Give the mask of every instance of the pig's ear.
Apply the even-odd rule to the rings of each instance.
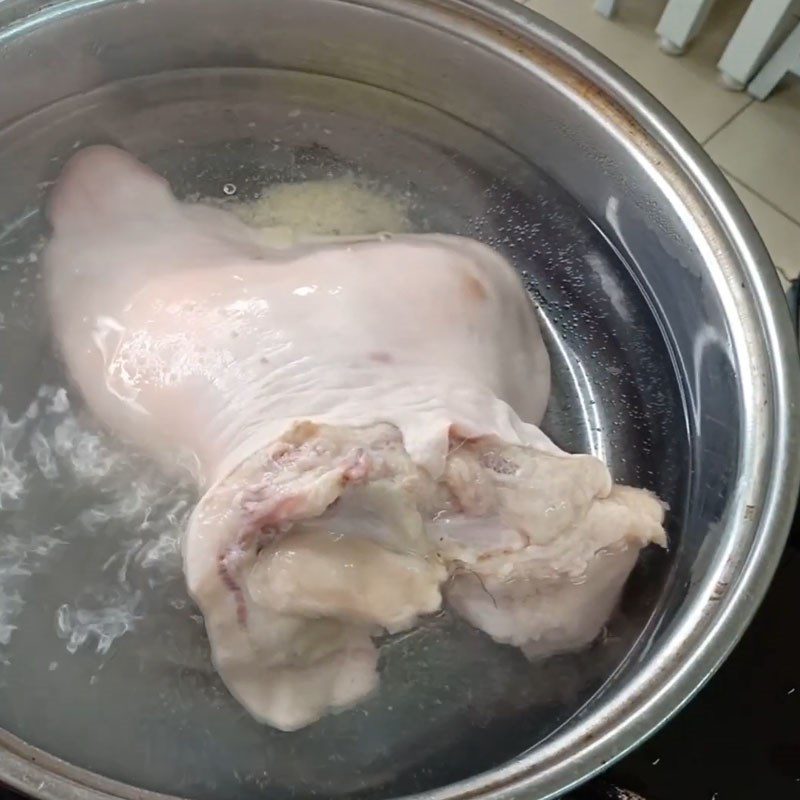
[[[158,214],[166,204],[175,202],[168,183],[151,169],[122,149],[106,145],[90,146],[72,156],[65,166],[48,200],[46,211],[48,218],[54,229],[86,230],[98,226],[105,226],[110,218],[125,215]]]

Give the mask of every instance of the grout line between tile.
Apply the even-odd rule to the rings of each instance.
[[[799,223],[775,206],[769,201],[744,183],[726,169],[719,167],[727,179],[737,183],[751,192],[763,202],[786,219],[789,222],[800,227]],[[790,284],[797,280],[788,275],[785,268],[777,263],[769,252],[771,261],[781,276]],[[766,240],[764,240],[765,247],[769,250],[767,246]]]
[[[773,261],[773,263],[778,273],[783,277],[786,282],[790,284],[794,283],[795,279],[789,277],[786,272],[784,268]]]
[[[767,197],[749,185],[739,178],[733,173],[726,169],[720,167],[725,175],[732,180],[739,184],[750,192],[789,222],[800,228],[800,219],[794,217],[783,210]]]
[[[712,139],[726,128],[756,101],[751,97],[747,102],[708,136],[700,143],[705,147],[710,143]]]

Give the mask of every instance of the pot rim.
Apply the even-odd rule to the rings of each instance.
[[[569,730],[555,733],[547,742],[493,770],[412,798],[431,800],[504,799],[522,795],[547,800],[577,785],[623,756],[672,717],[703,686],[739,640],[765,594],[781,556],[795,508],[800,478],[800,403],[800,361],[786,303],[773,264],[746,210],[720,171],[689,133],[638,83],[592,47],[514,0],[325,0],[350,5],[366,6],[433,25],[550,78],[585,105],[634,151],[655,166],[691,212],[714,250],[722,278],[730,291],[729,312],[743,320],[744,334],[739,346],[749,349],[760,366],[752,374],[754,399],[740,471],[752,476],[724,519],[725,539],[707,573],[695,583],[695,595],[673,630],[619,694]],[[164,800],[171,796],[136,788],[64,762],[0,729],[0,777],[15,788],[45,800],[106,800],[110,797]],[[21,3],[22,9],[34,7],[39,10],[0,29],[0,42],[96,6],[113,5],[126,0],[64,0],[54,3]]]

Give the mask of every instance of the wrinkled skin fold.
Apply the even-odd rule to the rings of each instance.
[[[528,296],[512,268],[492,250],[472,240],[444,235],[404,235],[276,244],[270,236],[221,209],[178,202],[165,181],[122,150],[93,146],[73,156],[55,186],[47,210],[54,231],[45,254],[49,304],[58,347],[89,408],[108,428],[168,466],[190,456],[203,494],[184,536],[184,566],[189,591],[203,612],[216,668],[234,696],[258,719],[284,730],[297,729],[367,696],[378,686],[376,635],[408,629],[446,604],[494,639],[536,657],[587,646],[605,625],[642,546],[665,543],[660,501],[645,491],[614,485],[606,467],[595,458],[561,452],[539,429],[549,393],[549,361]]]

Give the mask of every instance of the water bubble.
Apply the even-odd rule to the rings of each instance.
[[[228,196],[232,196],[236,193],[237,189],[236,185],[232,183],[226,183],[223,187],[223,193]]]

